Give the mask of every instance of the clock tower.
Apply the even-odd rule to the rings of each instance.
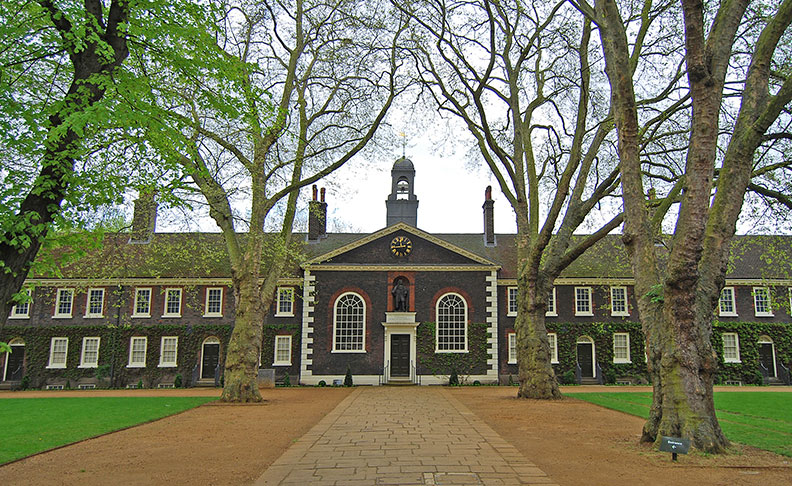
[[[397,160],[394,164],[391,172],[392,176],[392,191],[386,200],[387,216],[387,227],[399,222],[404,222],[414,227],[417,227],[417,214],[418,200],[414,193],[414,183],[415,171],[412,161],[403,156]]]

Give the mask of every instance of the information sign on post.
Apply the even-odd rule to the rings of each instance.
[[[677,461],[677,454],[687,454],[690,447],[690,439],[663,436],[661,440],[660,451],[667,452],[671,452],[673,461]]]

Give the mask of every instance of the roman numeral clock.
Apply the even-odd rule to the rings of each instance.
[[[395,236],[391,241],[390,246],[390,250],[392,254],[396,257],[404,257],[410,254],[412,250],[412,242],[408,237],[404,236]]]

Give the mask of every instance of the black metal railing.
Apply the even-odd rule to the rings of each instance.
[[[599,385],[604,385],[604,375],[602,369],[598,363],[598,362],[594,365],[596,365],[596,372],[597,378],[596,378]]]
[[[421,383],[421,378],[417,370],[417,365],[413,364],[412,360],[411,362],[411,382],[415,384],[420,385]]]
[[[16,370],[12,371],[10,375],[7,376],[7,381],[21,381],[23,373],[23,368],[21,364]]]
[[[760,363],[762,362],[758,363],[759,367],[759,370],[762,376],[762,380],[764,385],[768,384],[770,377],[769,369],[762,363]]]
[[[781,363],[777,363],[778,375],[778,379],[786,385],[792,385],[792,381],[790,378],[790,370]]]
[[[221,364],[217,363],[219,364],[215,367],[214,374],[214,386],[218,388],[221,384],[221,380],[222,370]]]
[[[189,385],[189,386],[194,387],[198,381],[199,380],[200,368],[200,364],[196,364],[193,368],[191,374],[191,381]]]
[[[582,384],[582,369],[579,363],[576,363],[575,376],[575,381],[578,385]]]
[[[379,385],[383,385],[383,384],[387,383],[388,380],[389,364],[383,367],[382,375],[380,376],[379,381]]]

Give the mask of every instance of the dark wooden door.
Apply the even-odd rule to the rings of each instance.
[[[393,334],[391,337],[391,376],[396,377],[410,377],[410,335],[402,334]]]
[[[201,379],[214,379],[215,375],[215,370],[219,362],[219,343],[207,343],[203,345],[202,366]]]
[[[593,369],[593,345],[589,343],[577,343],[577,354],[578,364],[580,365],[583,378],[590,378],[594,376]]]
[[[773,347],[772,343],[759,343],[759,360],[762,365],[769,371],[769,377],[776,377],[776,372],[774,364]]]
[[[11,380],[20,380],[23,373],[21,369],[24,361],[25,347],[20,345],[11,345],[11,352],[7,357],[7,362],[5,372],[4,381]]]

